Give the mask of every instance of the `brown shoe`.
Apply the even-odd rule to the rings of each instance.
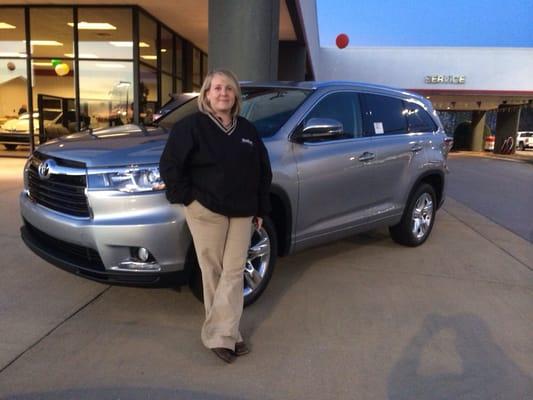
[[[213,348],[211,349],[214,353],[216,353],[214,354],[227,363],[232,363],[235,359],[236,357],[232,350],[225,348]]]
[[[236,356],[242,356],[248,354],[250,351],[248,347],[244,341],[240,342],[237,342],[235,345],[235,350],[234,352]]]

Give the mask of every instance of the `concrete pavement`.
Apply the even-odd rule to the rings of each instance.
[[[439,214],[431,237],[423,246],[413,249],[394,245],[385,229],[353,237],[280,259],[269,287],[257,303],[245,310],[241,328],[253,351],[232,365],[225,365],[202,347],[199,337],[203,309],[186,287],[181,291],[111,287],[87,281],[54,268],[27,251],[18,237],[18,200],[21,160],[1,159],[0,164],[0,243],[3,250],[0,292],[0,398],[17,399],[430,399],[531,399],[533,395],[533,245],[449,198]]]

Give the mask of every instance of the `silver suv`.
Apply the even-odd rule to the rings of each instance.
[[[262,228],[253,233],[244,275],[244,304],[250,304],[259,297],[269,282],[277,258],[311,246],[387,225],[395,242],[410,246],[422,245],[431,232],[437,210],[444,200],[447,156],[451,143],[430,103],[421,96],[380,86],[342,82],[303,82],[291,84],[243,84],[243,115],[254,123],[268,148],[274,175],[271,194],[272,212]],[[197,110],[195,94],[182,94],[168,104],[155,117],[154,127],[129,125],[98,131],[74,134],[44,144],[29,158],[24,171],[25,187],[19,198],[23,223],[21,230],[22,238],[29,248],[50,263],[86,278],[106,283],[139,286],[175,286],[188,283],[196,294],[201,298],[201,279],[190,235],[183,216],[182,206],[169,204],[163,192],[155,188],[160,181],[158,163],[170,129],[175,122]]]

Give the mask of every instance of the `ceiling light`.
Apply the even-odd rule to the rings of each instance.
[[[5,22],[0,22],[0,29],[14,29],[17,27],[15,26]]]
[[[157,60],[157,56],[155,55],[144,55],[140,57],[147,60]]]
[[[22,58],[26,58],[26,54],[25,53],[11,52],[0,52],[0,57],[5,57]]]
[[[94,23],[82,21],[78,23],[78,29],[81,30],[115,30],[118,29],[114,26],[108,23],[104,23],[98,22]],[[74,23],[70,22],[66,24],[71,27],[74,27]]]
[[[94,65],[98,68],[107,69],[122,69],[126,67],[122,64],[116,63],[98,63]]]
[[[38,46],[63,46],[63,43],[57,41],[49,40],[31,40],[31,45]],[[24,43],[26,42],[24,41],[23,41]]]
[[[133,47],[133,42],[129,41],[110,41],[109,44],[116,47]],[[150,47],[150,45],[144,42],[140,42],[139,45],[139,47],[146,47],[144,48]]]
[[[52,67],[52,63],[50,62],[32,62],[32,65],[35,66],[48,66]]]
[[[93,58],[91,59],[99,58],[97,55],[88,53],[84,54],[85,53],[81,53],[80,55],[79,53],[79,58]],[[70,58],[74,58],[74,54],[72,53],[66,53],[63,55]]]
[[[167,51],[167,49],[163,48],[161,50],[162,53],[166,53]]]

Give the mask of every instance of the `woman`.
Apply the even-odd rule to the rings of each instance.
[[[259,229],[265,216],[270,212],[269,193],[272,175],[267,151],[254,126],[243,117],[238,116],[241,104],[241,94],[238,81],[232,72],[224,70],[215,70],[207,75],[201,89],[198,101],[200,111],[176,123],[171,132],[160,161],[160,173],[166,185],[167,199],[172,203],[183,204],[187,223],[191,232],[202,275],[206,317],[201,334],[203,344],[223,360],[229,363],[233,362],[236,356],[247,354],[249,350],[239,331],[239,324],[243,309],[243,276],[251,235],[253,221]]]

